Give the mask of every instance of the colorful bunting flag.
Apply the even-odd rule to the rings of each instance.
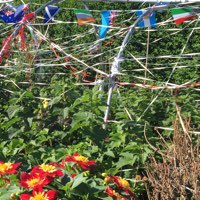
[[[192,8],[188,7],[189,8],[175,8],[171,9],[171,14],[172,12],[173,18],[174,20],[177,25],[183,23],[183,22],[188,20],[192,20],[196,19],[196,14],[194,13]]]
[[[17,22],[14,16],[16,14],[14,12],[10,11],[0,11],[0,18],[3,22],[4,20],[4,23],[8,24],[9,23],[16,23]]]
[[[105,37],[107,32],[109,29],[109,27],[103,27],[105,26],[109,26],[110,22],[109,17],[110,19],[110,11],[102,11],[101,13],[102,25],[104,25],[100,27],[100,37],[99,35],[100,39],[101,39]]]
[[[16,23],[20,21],[21,21],[24,16],[26,10],[27,11],[29,8],[29,4],[26,4],[18,6],[15,12],[9,10],[1,11],[0,12],[0,19],[6,23],[6,24],[11,23]]]
[[[25,4],[18,6],[16,10],[14,15],[15,19],[20,19],[21,20],[25,12],[29,10],[30,4]]]
[[[154,27],[155,29],[156,25],[156,13],[154,12],[150,13],[152,14],[145,15],[142,20],[142,22],[141,20],[138,24],[139,27]],[[138,10],[140,11],[136,11],[137,18],[138,17],[139,17],[147,11],[145,10]]]
[[[56,6],[47,6],[45,7],[44,20],[45,25],[46,24],[52,21],[52,20],[55,16],[60,10],[60,8]]]
[[[160,12],[160,13],[164,11],[162,10],[164,10],[172,3],[170,2],[158,2],[157,4],[156,2],[156,7],[159,8],[158,12]]]
[[[105,38],[106,34],[109,29],[109,27],[107,26],[113,25],[114,21],[116,17],[116,12],[114,11],[102,11],[101,13],[102,25],[104,25],[100,27],[100,37],[99,35],[100,39],[101,39]]]
[[[95,20],[90,12],[91,11],[86,10],[79,9],[75,10],[75,13],[78,21],[77,21],[80,26],[82,25],[86,25],[84,24],[95,22]]]

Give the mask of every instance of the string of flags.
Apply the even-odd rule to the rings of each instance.
[[[189,7],[183,8],[185,7],[181,7],[179,8],[174,8],[170,9],[173,18],[176,25],[177,24],[178,25],[186,21],[193,20],[197,18],[197,12],[193,9]],[[109,10],[103,10],[105,11],[101,11],[101,22],[102,26],[100,26],[99,31],[99,38],[102,39],[106,37],[106,34],[109,29],[113,24],[117,16],[117,11]],[[90,11],[86,10],[75,9],[75,13],[77,18],[77,21],[78,25],[82,25],[81,26],[86,24],[95,22],[95,20]],[[157,26],[156,19],[156,12],[154,11],[144,16],[137,26],[142,28],[147,27],[157,28],[155,27]],[[138,18],[142,15],[144,14],[145,10],[139,10],[135,12],[135,13]],[[158,4],[164,8],[171,4],[169,3],[162,3]]]
[[[173,8],[169,10],[171,11],[175,24],[179,25],[184,22],[189,20],[193,20],[197,18],[197,12],[191,8],[189,7],[183,8]],[[110,26],[112,26],[117,16],[117,11],[107,10],[103,11],[101,11],[101,23],[102,25],[99,30],[99,38],[102,39],[106,37],[106,34],[109,29]],[[79,25],[86,25],[84,24],[95,22],[95,20],[90,11],[86,10],[75,10],[75,12],[78,22]],[[154,11],[144,16],[137,26],[142,27],[140,28],[149,27],[156,28],[157,23],[156,22],[156,12]],[[139,17],[144,14],[145,10],[139,10],[135,12],[136,16]],[[166,3],[161,6],[166,7],[170,4]]]
[[[21,21],[25,13],[29,8],[30,4],[25,4],[17,7],[15,12],[8,10],[0,10],[0,20],[1,20],[5,23],[17,23]],[[192,20],[196,19],[197,14],[192,8],[188,7],[184,8],[185,7],[177,7],[179,8],[174,8],[170,9],[172,15],[175,23],[178,25],[184,22],[185,21]],[[114,21],[117,16],[117,11],[109,10],[103,10],[105,11],[101,11],[101,19],[102,25],[99,30],[99,35],[100,39],[105,38],[106,34],[109,29],[109,27],[113,25]],[[79,9],[75,9],[74,11],[76,16],[78,25],[83,26],[81,25],[85,25],[89,23],[95,23],[96,21],[95,19],[89,10]],[[56,6],[52,6],[50,5],[45,7],[44,16],[44,24],[47,24],[51,22],[60,10],[60,8]],[[145,15],[142,20],[138,24],[139,27],[151,27],[156,28],[156,12],[154,11],[149,15]],[[135,12],[135,13],[137,17],[141,16],[145,11],[146,10],[139,10]],[[167,3],[162,6],[166,7],[170,4],[168,3]]]
[[[18,34],[21,39],[21,48],[24,49],[25,47],[25,36],[24,29],[28,22],[35,17],[35,13],[30,13],[29,10],[30,4],[25,4],[15,7],[14,11],[2,8],[0,11],[0,20],[7,24],[12,23],[15,25],[19,22],[22,26],[19,30]],[[199,9],[194,9],[190,7],[178,7],[174,8],[170,9],[174,22],[178,25],[186,21],[196,19],[199,12]],[[102,10],[101,13],[101,25],[99,28],[99,38],[104,39],[110,27],[114,24],[115,20],[118,15],[118,12],[114,10]],[[81,26],[91,23],[95,23],[96,21],[92,14],[89,10],[79,9],[75,9],[74,12],[76,16],[77,20],[77,24]],[[147,27],[151,27],[156,28],[157,25],[156,20],[156,13],[157,12],[153,11],[145,15],[141,18],[143,19],[136,25],[142,28]],[[44,24],[50,23],[58,13],[60,11],[60,7],[49,5],[44,8]],[[10,51],[10,47],[9,43],[11,42],[13,38],[8,36],[3,41],[3,48],[0,53],[0,62],[3,56],[7,56]],[[139,10],[135,12],[135,13],[138,18],[144,14],[145,10]],[[161,3],[156,5],[161,7],[166,8],[170,3]]]

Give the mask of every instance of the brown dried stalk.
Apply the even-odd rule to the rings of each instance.
[[[180,114],[180,109],[177,104],[177,117],[174,124],[174,132],[173,141],[171,146],[166,147],[165,156],[162,156],[162,162],[158,161],[154,158],[151,158],[151,161],[147,171],[149,183],[148,186],[148,195],[150,200],[174,200],[178,199],[183,200],[200,200],[200,160],[199,149],[200,143],[197,137],[197,141],[192,141],[192,138],[189,133],[189,124],[190,120],[186,121],[186,123]]]

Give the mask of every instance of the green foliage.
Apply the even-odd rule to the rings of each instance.
[[[74,85],[82,81],[82,74],[78,77],[73,77],[68,70],[59,66],[50,67],[36,67],[37,61],[24,63],[26,52],[19,55],[14,52],[10,59],[16,56],[18,62],[15,69],[0,69],[1,74],[6,76],[0,83],[0,161],[23,162],[22,170],[26,170],[40,163],[59,162],[67,155],[78,153],[89,157],[97,161],[96,172],[87,176],[81,171],[72,182],[68,173],[53,186],[61,188],[59,199],[99,199],[110,200],[104,193],[105,187],[101,173],[125,177],[131,182],[131,186],[138,199],[147,199],[144,181],[135,183],[137,175],[144,177],[149,158],[155,153],[153,146],[157,149],[162,149],[162,144],[155,127],[172,127],[176,116],[176,102],[181,108],[181,113],[185,119],[190,119],[192,131],[199,130],[200,119],[199,114],[200,106],[197,102],[200,92],[192,88],[185,88],[178,90],[156,90],[144,88],[128,87],[119,87],[114,89],[109,119],[111,121],[107,125],[107,130],[103,129],[103,118],[106,107],[107,93],[108,87],[104,86],[105,91],[99,91],[97,87]],[[186,30],[175,33],[165,29],[177,27],[171,22],[166,26],[158,26],[155,31],[150,32],[150,42],[148,60],[148,68],[153,74],[147,74],[146,84],[164,86],[166,81],[176,84],[192,83],[199,81],[199,58],[195,56],[179,56],[185,44],[184,54],[198,53],[200,49],[199,34],[197,30],[192,34],[186,46],[186,40],[190,34],[195,22],[183,26]],[[96,41],[96,35],[92,32],[76,40],[74,34],[83,34],[91,28],[91,26],[80,27],[75,24],[58,24],[49,27],[48,37],[63,47],[65,41],[68,47],[80,44],[79,49],[65,48],[65,52],[74,55],[92,66],[101,60],[108,64],[118,51],[117,47],[121,44],[125,34],[107,39],[117,31],[109,30],[108,37],[102,43],[101,51],[105,52],[101,58],[96,58],[89,54],[82,50],[85,46],[89,46]],[[144,71],[132,71],[142,67],[130,56],[141,57],[146,57],[146,47],[147,30],[137,28],[124,53],[124,61],[121,66],[123,75],[117,78],[122,82],[138,83],[143,84]],[[73,22],[76,20],[73,11],[64,8],[84,8],[83,4],[78,1],[64,1],[58,5],[63,8],[56,18],[65,21]],[[96,4],[92,3],[88,5],[92,10],[113,9],[128,10],[138,8],[136,4],[110,4],[102,3]],[[32,58],[35,56],[39,59],[56,58],[47,43],[41,43],[41,49],[46,47],[46,52],[38,51],[36,55],[32,50],[28,56]],[[21,189],[14,184],[5,188],[0,188],[0,199],[4,200],[9,199],[12,193],[20,193]],[[121,22],[130,18],[129,14],[122,13],[116,20],[116,26],[123,28],[130,26],[134,22],[135,16],[131,21]],[[173,132],[160,130],[162,136],[170,145]],[[158,13],[157,18],[161,21],[167,20],[170,16],[169,10],[166,14]],[[85,69],[82,65],[73,60],[71,64],[79,70]],[[109,68],[106,63],[104,67],[98,64],[97,68],[109,73]],[[95,11],[94,15],[100,25],[100,15]],[[156,64],[159,67],[167,67],[163,70],[154,70]],[[110,46],[104,46],[109,40],[113,40]],[[31,9],[38,8],[37,4],[31,4]],[[44,4],[44,1],[38,0],[33,3]],[[95,75],[94,71],[88,70],[90,76]],[[171,54],[170,58],[158,57]],[[24,71],[30,65],[30,72]],[[180,65],[188,67],[182,68],[175,68]],[[142,64],[145,65],[145,59],[141,59]],[[46,26],[40,29],[44,33]],[[175,69],[174,73],[170,76],[173,68]],[[58,53],[61,58],[65,55]],[[35,22],[42,22],[39,18]],[[81,53],[76,55],[78,49]],[[43,85],[36,84],[41,81]],[[155,155],[157,159],[161,156]],[[59,72],[64,74],[55,74]],[[61,59],[58,63],[62,63]]]

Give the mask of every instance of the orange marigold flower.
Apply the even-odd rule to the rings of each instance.
[[[89,159],[79,154],[74,154],[71,156],[67,156],[64,161],[65,162],[73,162],[78,164],[81,168],[86,170],[90,170],[90,168],[92,165],[96,165],[95,160],[87,160]]]
[[[20,162],[18,163],[5,163],[1,161],[0,162],[0,175],[15,174],[19,172],[16,170],[21,164]]]
[[[53,190],[50,190],[46,192],[43,191],[41,187],[39,187],[35,188],[32,192],[32,196],[31,194],[21,194],[20,196],[20,200],[55,200],[57,195],[57,191]]]
[[[54,177],[58,177],[56,176],[60,177],[64,175],[63,174],[62,170],[57,169],[57,167],[53,164],[55,163],[48,164],[44,164],[44,163],[38,166],[33,167],[32,173],[33,172],[38,173],[42,173],[46,175],[47,176]]]
[[[38,186],[42,186],[41,187],[48,184],[53,181],[53,177],[48,176],[47,177],[45,173],[38,173],[33,171],[29,173],[29,174],[25,172],[22,172],[20,177],[21,181],[20,182],[20,186],[26,188],[34,188]]]

